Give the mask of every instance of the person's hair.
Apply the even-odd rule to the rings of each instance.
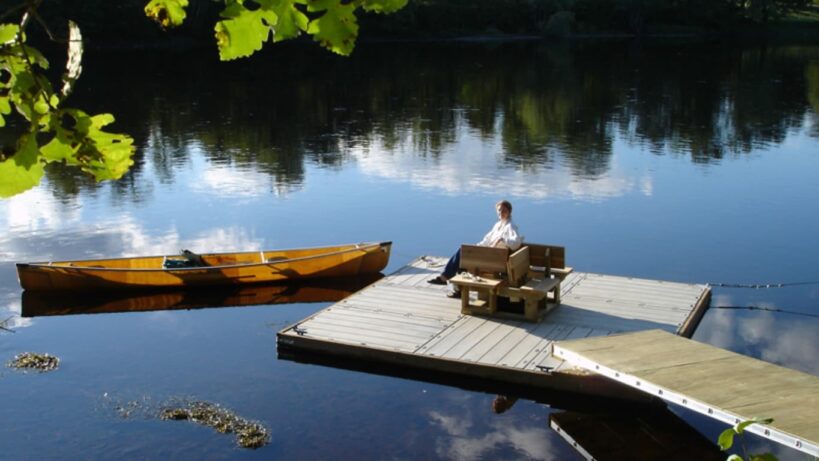
[[[510,202],[506,200],[502,200],[498,202],[497,201],[496,205],[506,209],[511,215],[512,211],[512,206]]]

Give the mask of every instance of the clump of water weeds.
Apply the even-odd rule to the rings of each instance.
[[[42,354],[29,352],[25,352],[15,356],[13,360],[8,363],[8,367],[19,369],[30,369],[45,372],[55,370],[59,364],[59,358],[46,353]]]
[[[246,448],[258,448],[266,444],[269,440],[267,429],[259,423],[249,421],[236,415],[231,411],[220,406],[206,402],[191,402],[181,406],[167,407],[160,410],[160,418],[164,420],[189,420],[212,428],[221,433],[235,433],[238,446]]]

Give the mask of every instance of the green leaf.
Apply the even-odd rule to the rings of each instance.
[[[744,421],[735,425],[733,429],[737,434],[742,434],[747,427],[753,424],[769,424],[773,422],[773,418],[764,418],[754,417],[753,419]]]
[[[733,454],[727,457],[726,461],[744,461],[742,457],[736,454]]]
[[[721,450],[725,451],[731,448],[733,445],[734,436],[736,433],[733,427],[723,431],[720,435],[718,439],[718,444]]]
[[[308,24],[309,20],[305,14],[295,8],[295,3],[303,3],[304,0],[276,0],[271,3],[271,10],[275,13],[278,18],[274,28],[274,42],[278,42],[299,36],[302,31],[307,31]]]
[[[91,116],[78,109],[64,109],[56,112],[48,128],[56,134],[40,151],[45,161],[52,162],[62,161],[69,165],[79,166],[82,170],[93,175],[97,181],[120,178],[133,163],[132,156],[134,152],[133,139],[126,135],[107,132],[102,130],[103,127],[113,122],[115,118],[110,114],[102,114]]]
[[[46,144],[40,148],[40,152],[46,162],[52,162],[63,161],[69,164],[79,164],[76,155],[80,144],[76,139],[72,131],[61,128],[57,128],[55,137]]]
[[[37,185],[40,181],[44,173],[44,169],[43,165],[39,160],[36,138],[33,134],[25,134],[18,141],[18,150],[13,156],[0,163],[0,197],[5,198],[20,193]]]
[[[33,47],[25,46],[24,48],[29,60],[34,64],[44,69],[48,69],[49,65],[48,61],[45,57],[40,51]]]
[[[37,97],[33,102],[33,108],[38,114],[43,115],[47,114],[50,110],[50,107],[48,103],[45,99],[41,97]]]
[[[222,16],[226,18],[215,25],[215,33],[221,60],[226,61],[249,56],[262,48],[264,42],[268,40],[273,31],[272,27],[277,21],[277,16],[273,11],[263,8],[253,11],[248,10],[241,3],[233,3],[222,12]]]
[[[0,96],[0,127],[5,127],[5,120],[4,115],[9,115],[11,112],[11,106],[10,101],[8,96]]]
[[[327,5],[327,10],[323,15],[309,23],[307,31],[318,42],[324,47],[338,54],[348,56],[353,50],[358,33],[358,27],[357,20],[354,14],[355,4],[342,5],[336,0],[309,1],[308,8],[312,9]]]
[[[364,0],[362,6],[365,11],[386,14],[393,13],[404,7],[408,2],[408,0]]]
[[[114,122],[114,117],[110,114],[101,114],[90,117],[80,112],[84,117],[78,118],[77,131],[85,134],[86,139],[82,144],[78,152],[79,159],[82,163],[81,169],[93,175],[97,181],[120,178],[133,163],[132,156],[135,150],[133,146],[133,139],[128,135],[111,133],[103,131],[102,127]]]
[[[755,455],[751,455],[749,461],[779,461],[778,457],[770,453],[763,453],[765,454]]]
[[[8,45],[13,43],[17,37],[17,35],[19,32],[19,26],[15,24],[0,24],[0,45]]]
[[[41,75],[32,73],[27,70],[20,70],[16,68],[13,74],[13,83],[9,93],[10,98],[18,112],[27,120],[33,124],[39,124],[44,117],[51,111],[45,95],[51,96],[52,92],[50,84],[46,78]]]
[[[164,28],[175,27],[181,25],[184,21],[186,14],[185,8],[188,6],[188,0],[151,0],[144,9],[146,15],[158,23]]]

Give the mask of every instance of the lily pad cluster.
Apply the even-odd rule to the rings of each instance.
[[[245,448],[258,448],[268,443],[269,437],[267,429],[259,423],[249,421],[218,405],[206,402],[190,402],[185,405],[163,408],[160,412],[160,418],[164,420],[188,420],[214,429],[220,433],[232,433],[236,435],[236,440],[238,445]]]
[[[46,353],[43,354],[30,352],[26,352],[15,356],[13,360],[7,364],[9,367],[19,369],[30,369],[45,372],[55,370],[59,365],[59,358]]]

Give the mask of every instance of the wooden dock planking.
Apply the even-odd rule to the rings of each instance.
[[[755,417],[774,418],[771,425],[750,425],[747,430],[813,456],[819,456],[819,377],[786,368],[687,339],[659,330],[641,332],[557,343],[553,346],[555,355],[571,363],[732,425]]]
[[[661,328],[674,333],[682,333],[681,327],[708,307],[702,302],[709,292],[708,286],[682,284],[576,272],[569,274],[561,285],[562,302],[538,324],[515,319],[461,315],[460,300],[445,297],[446,287],[427,284],[429,278],[440,272],[446,259],[437,257],[421,257],[372,285],[278,333],[279,344],[284,347],[373,360],[429,369],[454,370],[463,375],[490,377],[516,384],[532,384],[578,391],[577,387],[560,377],[578,380],[578,372],[563,373],[569,366],[551,354],[554,341],[583,338],[651,328]]]

